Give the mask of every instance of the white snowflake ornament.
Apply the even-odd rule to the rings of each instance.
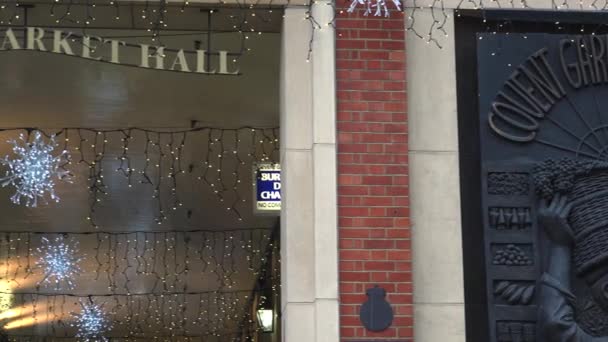
[[[80,313],[74,315],[76,322],[72,326],[77,328],[77,335],[78,341],[85,342],[105,342],[109,339],[103,336],[107,331],[111,329],[111,325],[106,314],[103,310],[102,306],[94,303],[93,303],[91,299],[89,303],[81,303],[82,307]]]
[[[385,0],[352,0],[351,4],[346,12],[353,13],[359,5],[365,6],[365,10],[364,15],[367,16],[373,12],[375,16],[380,16],[389,17],[390,13],[387,5]],[[392,2],[398,11],[401,11],[401,0],[392,0]]]
[[[42,237],[41,241],[41,245],[37,250],[39,257],[36,265],[42,269],[44,273],[43,279],[38,284],[44,283],[51,284],[58,288],[65,284],[70,289],[74,289],[74,284],[73,280],[76,275],[80,273],[80,263],[84,258],[78,256],[79,251],[78,246],[78,242],[65,241],[61,235],[52,240]]]
[[[19,140],[9,140],[8,143],[13,145],[14,159],[8,157],[0,158],[0,163],[8,167],[5,176],[0,178],[0,184],[4,187],[13,186],[16,192],[11,198],[12,202],[16,204],[24,203],[26,207],[37,207],[39,199],[46,201],[47,193],[51,199],[58,202],[59,198],[54,192],[55,179],[70,181],[71,173],[63,167],[69,162],[69,153],[64,150],[56,154],[53,153],[58,146],[53,135],[47,144],[40,131],[35,131],[31,143],[24,134],[20,134]]]

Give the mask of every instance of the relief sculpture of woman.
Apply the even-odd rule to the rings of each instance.
[[[547,238],[547,262],[539,286],[539,322],[546,342],[608,342],[608,163],[601,162],[564,159],[560,161],[548,160],[536,166],[533,175],[536,191],[541,199],[538,211],[539,223]],[[580,279],[583,286],[574,296],[572,279]]]

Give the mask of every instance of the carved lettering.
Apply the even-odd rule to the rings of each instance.
[[[517,107],[506,103],[498,102],[494,102],[492,105],[492,110],[489,116],[489,124],[494,131],[500,135],[510,140],[518,142],[527,142],[533,140],[536,135],[536,131],[538,128],[538,122],[532,117]],[[515,131],[523,131],[524,135],[518,135],[512,132]],[[509,132],[500,127],[503,126],[507,126],[510,130]],[[497,118],[502,122],[502,126],[497,122]]]
[[[568,49],[574,45],[573,41],[569,39],[564,39],[560,41],[560,60],[563,72],[566,78],[571,86],[576,89],[580,88],[582,84],[581,72],[579,66],[576,62],[568,63],[567,62],[566,54]]]
[[[595,36],[595,35],[591,37],[591,49],[593,57],[594,65],[595,70],[597,74],[596,80],[599,81],[596,83],[607,82],[608,80],[608,73],[604,59],[606,58],[606,50],[603,37]]]
[[[6,47],[7,42],[8,42],[10,46],[10,50],[12,50],[21,49],[21,48],[12,29],[8,28],[1,46],[0,45],[0,50],[7,50]]]
[[[215,73],[215,70],[206,70],[206,54],[207,54],[205,50],[197,50],[197,67],[196,72],[199,73],[208,73],[212,74]]]
[[[513,72],[505,83],[505,88],[497,94],[503,101],[493,101],[489,119],[490,127],[501,136],[510,140],[518,142],[525,142],[533,140],[539,127],[538,119],[543,119],[557,101],[564,97],[566,93],[561,83],[546,59],[547,49],[543,47],[528,58]]]
[[[149,61],[150,58],[154,58],[156,62],[156,69],[164,69],[164,47],[156,47],[153,55],[151,55],[150,50],[150,46],[145,44],[140,44],[141,50],[141,60],[140,67],[146,68],[150,68]]]
[[[608,82],[608,36],[577,37],[559,40],[558,57],[562,73],[559,78],[548,60],[548,48],[543,48],[538,50],[517,67],[504,84],[504,88],[498,92],[497,96],[500,100],[493,102],[489,115],[489,124],[492,130],[506,139],[518,142],[524,142],[533,140],[539,127],[539,121],[545,118],[555,104],[567,95],[566,90],[560,79],[566,79],[568,85],[575,89]]]
[[[93,36],[79,36],[72,33],[59,30],[47,30],[37,27],[25,27],[25,37],[24,42],[20,44],[13,29],[9,27],[5,31],[4,36],[0,42],[0,50],[15,50],[24,49],[76,56],[91,60],[102,61],[150,69],[175,71],[189,73],[228,75],[239,75],[239,68],[229,64],[229,52],[224,50],[218,52],[214,54],[204,50],[187,51],[183,49],[171,50],[162,46],[153,46],[145,44],[129,43],[122,41]],[[132,57],[133,54],[121,55],[122,49],[139,49],[138,57]],[[121,57],[130,60],[124,62]],[[48,47],[45,46],[46,39]]]
[[[42,40],[44,36],[44,30],[40,28],[32,27],[27,27],[27,40],[26,49],[32,50],[47,51]]]
[[[534,87],[532,88],[543,96],[539,96],[539,102],[541,103],[541,107],[546,113],[550,109],[555,102],[551,97],[545,90],[545,89],[549,87],[547,84],[542,82],[541,79],[525,66],[520,66],[519,69],[526,75],[528,79]],[[533,97],[533,95],[531,92],[530,96]]]
[[[120,63],[119,52],[119,50],[120,46],[124,46],[127,44],[123,41],[111,40],[104,40],[104,44],[109,42],[111,47],[111,57],[110,62],[118,64]]]
[[[533,85],[535,84],[530,81],[530,76],[526,74],[521,65],[518,69],[519,71],[515,71],[510,81],[520,89],[525,95],[527,99],[532,102],[545,113],[551,108],[551,105],[547,103],[542,101],[536,94],[537,89]],[[524,85],[518,78],[523,75],[527,76],[525,78],[530,85],[528,86]]]
[[[546,59],[547,49],[543,48],[531,56],[533,57],[529,59],[530,65],[536,70],[538,78],[535,80],[540,86],[540,90],[544,93],[548,92],[547,99],[553,104],[567,94]]]
[[[189,72],[190,70],[183,50],[181,49],[180,49],[177,54],[170,68],[170,70],[176,70],[176,67],[179,66],[180,70],[184,72]]]
[[[93,58],[92,53],[96,53],[95,52],[98,47],[94,42],[95,41],[103,43],[103,39],[99,37],[91,36],[84,36],[83,38],[82,49],[82,57],[85,58],[97,60],[102,60],[102,56],[94,57]]]
[[[226,51],[220,51],[219,54],[219,65],[220,65],[219,69],[219,73],[222,74],[238,74],[239,70],[236,70],[232,72],[228,71],[228,66],[227,68],[228,62],[228,52]]]
[[[56,53],[64,53],[69,55],[73,55],[74,54],[69,43],[67,39],[70,38],[71,34],[72,33],[68,33],[68,34],[64,36],[62,31],[56,30],[54,30],[53,41],[53,52]]]
[[[539,119],[544,117],[544,113],[534,102],[530,101],[528,97],[524,94],[516,87],[511,84],[506,84],[506,86],[513,90],[520,95],[520,97],[530,102],[522,103],[515,98],[509,95],[502,91],[499,92],[497,97],[501,97],[502,98],[509,103],[515,106],[524,111],[528,114],[534,117]],[[526,106],[527,103],[531,106]]]
[[[590,57],[590,53],[587,44],[582,37],[576,38],[577,46],[578,60],[583,82],[583,85],[587,86],[591,82],[596,83],[596,78],[593,69],[592,61]]]

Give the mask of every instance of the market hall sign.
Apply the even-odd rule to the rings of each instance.
[[[535,139],[539,126],[539,122],[547,116],[555,104],[567,95],[564,86],[556,74],[561,73],[568,84],[575,89],[588,86],[608,83],[608,36],[591,35],[593,36],[580,36],[573,38],[564,38],[559,40],[559,67],[556,71],[547,60],[548,48],[542,48],[526,59],[510,76],[504,84],[504,89],[499,92],[497,98],[492,104],[489,116],[489,123],[493,131],[506,139],[516,142],[528,142]]]
[[[5,30],[4,37],[0,46],[0,51],[19,50],[27,50],[54,53],[78,57],[86,59],[148,69],[172,71],[197,74],[238,75],[238,70],[230,70],[228,63],[229,51],[219,51],[213,68],[208,58],[213,54],[208,51],[202,50],[191,51],[182,49],[176,50],[170,50],[161,46],[153,46],[145,44],[130,44],[120,40],[108,39],[96,36],[79,36],[72,33],[59,30],[47,30],[37,27],[24,27],[25,40],[19,40],[12,27]],[[126,61],[125,51],[129,49],[139,49],[137,60]],[[107,52],[102,55],[101,50]]]

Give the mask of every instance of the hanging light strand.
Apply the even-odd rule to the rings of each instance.
[[[77,286],[85,279],[94,279],[97,284],[104,285],[110,294],[133,293],[131,284],[144,284],[145,279],[154,281],[146,287],[152,292],[173,292],[183,289],[194,290],[194,286],[188,286],[192,271],[215,279],[216,288],[229,290],[234,289],[238,275],[256,277],[265,258],[264,251],[272,240],[271,231],[262,227],[254,229],[223,230],[217,231],[200,229],[179,231],[71,232],[0,232],[0,251],[3,258],[0,264],[0,280],[13,284],[19,289],[29,277],[41,279],[39,289],[51,289],[57,291],[64,289],[83,290]],[[86,256],[79,250],[78,246],[90,246],[90,251]],[[87,261],[85,269],[83,261],[85,257]]]
[[[216,195],[221,206],[238,221],[243,221],[242,211],[247,209],[247,202],[252,199],[244,194],[249,191],[246,180],[251,178],[251,166],[257,162],[279,162],[279,128],[260,128],[246,127],[231,129],[204,127],[170,131],[133,128],[102,130],[75,127],[61,129],[54,133],[47,133],[39,129],[31,128],[0,129],[3,132],[24,130],[34,132],[42,137],[62,139],[61,147],[66,151],[65,156],[56,161],[57,174],[69,180],[70,171],[79,164],[87,167],[87,179],[90,196],[90,204],[89,213],[86,218],[92,226],[98,229],[100,225],[98,212],[104,208],[103,203],[111,191],[105,179],[108,175],[106,168],[114,160],[118,161],[112,170],[125,177],[128,189],[138,184],[142,186],[150,185],[153,189],[152,197],[156,203],[157,211],[155,222],[161,226],[170,215],[185,215],[188,220],[196,214],[193,203],[186,204],[180,190],[189,183],[186,179],[194,178],[202,182],[212,193]],[[186,148],[190,151],[201,150],[200,163],[191,152],[186,155]],[[133,157],[137,155],[143,155],[143,162],[139,157],[136,164]],[[70,150],[75,157],[74,163],[68,157]],[[135,144],[140,139],[146,143]]]

